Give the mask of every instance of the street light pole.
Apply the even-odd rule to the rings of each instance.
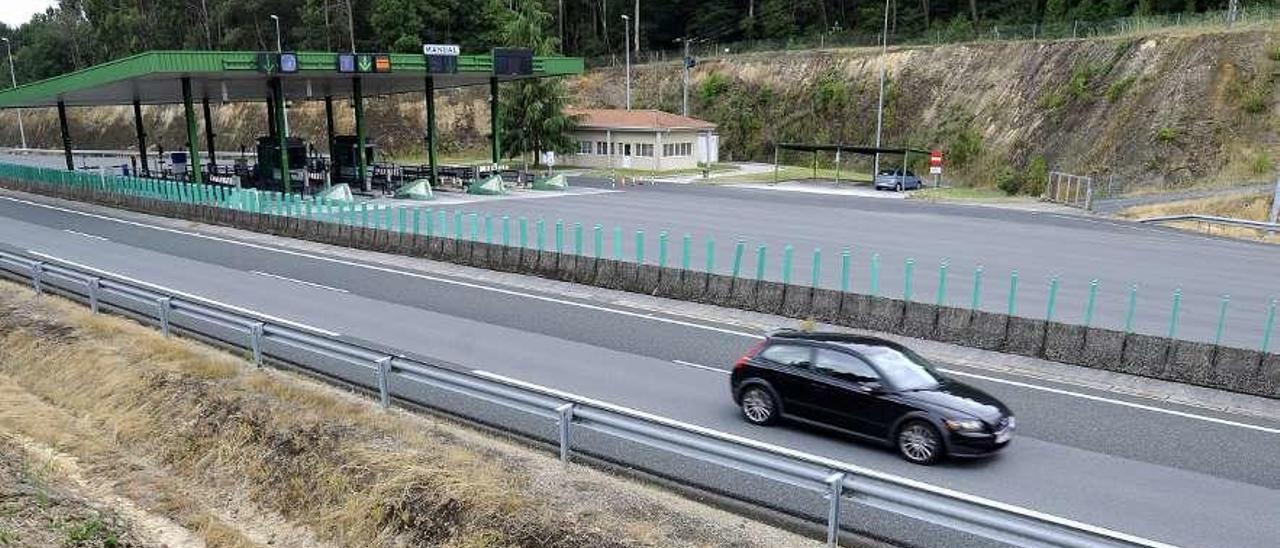
[[[889,0],[886,0],[884,12],[884,24],[882,32],[882,51],[880,61],[881,66],[879,86],[879,96],[877,113],[876,136],[876,144],[877,151],[874,157],[872,175],[873,179],[879,173],[880,153],[882,129],[884,94],[886,71],[887,39],[887,35],[889,16]]]
[[[682,92],[682,115],[688,116],[688,96],[689,74],[689,36],[681,38],[684,48],[684,55],[682,61],[683,69]]]
[[[630,48],[630,24],[629,26],[630,17],[626,15],[620,16],[624,22],[624,42],[626,78],[626,99],[625,97],[626,110],[631,110],[631,85]]]
[[[285,138],[289,137],[289,124],[287,107],[287,103],[283,95],[283,80],[281,86],[282,93],[280,99],[282,102],[281,108],[283,112],[283,126],[282,130]],[[276,30],[277,44],[277,54],[282,53],[282,37],[280,25],[280,17],[271,13],[270,18],[274,20]]]
[[[16,89],[16,75],[12,53],[10,40],[8,37],[0,38],[5,43],[10,70],[12,87]],[[22,149],[27,149],[27,145],[23,123],[22,113],[20,108],[16,109]]]

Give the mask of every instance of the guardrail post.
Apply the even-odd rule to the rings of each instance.
[[[782,284],[790,284],[793,264],[794,249],[791,244],[786,244],[783,249],[782,270]]]
[[[575,256],[584,256],[584,232],[582,222],[576,222],[573,227],[574,236]]]
[[[1265,329],[1261,345],[1261,353],[1266,354],[1269,350],[1271,335],[1274,328],[1276,316],[1277,300],[1273,298],[1269,303],[1267,319],[1265,325]]]
[[[870,292],[871,296],[879,296],[880,284],[880,255],[877,253],[873,253],[870,262],[871,273],[870,280]]]
[[[43,294],[42,283],[43,267],[45,263],[39,262],[35,262],[32,266],[32,286],[37,295]]]
[[[1059,287],[1059,277],[1056,275],[1051,278],[1049,292],[1048,304],[1046,314],[1046,321],[1052,322],[1054,319],[1056,308],[1056,300]]]
[[[942,306],[946,304],[947,286],[948,262],[945,258],[941,263],[939,270],[939,282],[937,291],[936,306]]]
[[[88,298],[91,311],[95,314],[99,312],[99,296],[101,280],[98,278],[90,278],[87,285]]]
[[[554,226],[554,248],[556,253],[563,253],[565,230],[564,232],[565,225],[563,219],[557,219]]]
[[[825,480],[828,486],[828,492],[826,496],[828,500],[827,543],[828,547],[837,547],[839,539],[842,493],[843,495],[843,484],[846,477],[846,473],[834,473]]]
[[[1214,342],[1215,346],[1220,345],[1222,336],[1224,329],[1230,297],[1229,295],[1224,294],[1221,299],[1220,309]]]
[[[572,403],[568,403],[556,408],[558,414],[559,446],[559,454],[561,462],[569,463],[571,442],[571,428],[574,412],[576,405]]]
[[[1176,288],[1173,294],[1173,298],[1172,311],[1170,319],[1168,334],[1168,339],[1175,339],[1178,327],[1182,296],[1181,290],[1180,288]]]
[[[613,233],[613,259],[616,261],[621,261],[623,257],[623,229],[619,226],[615,226]]]
[[[638,229],[635,233],[635,259],[637,264],[644,264],[645,260],[645,235],[644,230]]]
[[[1090,281],[1090,287],[1084,319],[1084,327],[1090,327],[1091,325],[1094,313],[1099,282],[1096,278]]]
[[[908,302],[912,300],[913,294],[913,288],[914,270],[915,262],[913,258],[907,258],[905,262],[905,279],[903,296],[903,300]]]
[[[817,288],[820,286],[821,276],[822,253],[820,248],[815,248],[813,254],[813,262],[811,271],[812,277],[812,287]]]
[[[705,272],[708,274],[714,274],[715,267],[716,263],[715,258],[715,242],[714,237],[708,236],[706,243],[706,254],[705,252],[706,265]]]
[[[732,277],[736,279],[740,276],[743,257],[745,252],[745,241],[741,239],[738,239],[735,245],[734,258],[732,268]]]
[[[982,265],[978,265],[975,270],[974,281],[971,303],[971,310],[979,310],[981,303],[981,295],[983,275],[984,269]]]
[[[1014,316],[1016,311],[1017,290],[1019,277],[1018,273],[1015,269],[1011,274],[1007,308],[1007,315]]]
[[[162,334],[166,337],[170,337],[170,318],[171,298],[167,297],[162,297],[157,299],[158,317]]]
[[[682,245],[681,268],[683,270],[689,270],[691,261],[692,235],[687,233],[685,233],[682,238]]]
[[[256,367],[261,367],[263,363],[262,341],[266,324],[259,322],[250,326],[250,345],[254,363]]]
[[[760,244],[757,249],[757,262],[756,267],[755,280],[759,281],[763,281],[765,274],[767,249],[765,244]]]
[[[849,292],[851,287],[851,249],[845,248],[841,253],[841,275],[840,290],[845,293]]]
[[[375,362],[376,368],[377,383],[380,400],[380,404],[384,409],[390,406],[389,378],[390,366],[392,358],[388,356],[379,359]]]
[[[597,224],[593,226],[594,247],[593,252],[594,258],[598,260],[602,258],[604,246],[604,234],[602,225]]]
[[[669,235],[666,230],[660,231],[659,238],[659,259],[658,263],[659,267],[663,268],[667,267]]]

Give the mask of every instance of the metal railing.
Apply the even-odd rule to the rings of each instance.
[[[30,284],[38,293],[52,293],[87,304],[93,312],[112,312],[158,327],[166,336],[175,333],[244,353],[258,366],[269,363],[295,367],[375,393],[384,408],[395,401],[434,409],[556,446],[563,462],[577,455],[627,466],[720,493],[738,500],[826,523],[828,545],[837,546],[841,523],[873,510],[984,539],[1019,546],[1167,546],[1161,543],[714,430],[583,397],[445,363],[278,318],[34,252],[14,253],[0,251],[0,277]],[[698,470],[717,469],[719,473],[698,477]]]
[[[1138,223],[1151,224],[1156,224],[1170,222],[1189,221],[1242,227],[1271,232],[1280,231],[1280,223],[1275,223],[1209,215],[1194,214],[1160,216],[1140,219]]]
[[[1093,178],[1089,176],[1081,176],[1056,171],[1050,172],[1042,199],[1091,211],[1093,203],[1094,193]]]

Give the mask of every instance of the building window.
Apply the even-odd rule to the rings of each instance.
[[[579,141],[579,154],[588,155],[592,153],[593,145],[591,141]]]
[[[680,144],[681,150],[681,156],[692,156],[692,143],[685,142]]]
[[[608,155],[608,143],[603,141],[599,141],[601,142],[596,142],[596,154],[601,155]]]
[[[636,156],[643,157],[652,157],[654,150],[654,145],[650,144],[636,144]]]
[[[687,143],[681,143],[663,144],[663,157],[681,157],[692,156],[692,143],[685,142]]]

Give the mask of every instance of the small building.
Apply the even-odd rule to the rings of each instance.
[[[566,113],[578,117],[578,126],[573,135],[579,144],[576,153],[565,155],[565,163],[579,167],[610,168],[663,171],[697,168],[701,164],[718,163],[718,137],[715,124],[706,121],[656,110],[578,109],[567,109]]]

